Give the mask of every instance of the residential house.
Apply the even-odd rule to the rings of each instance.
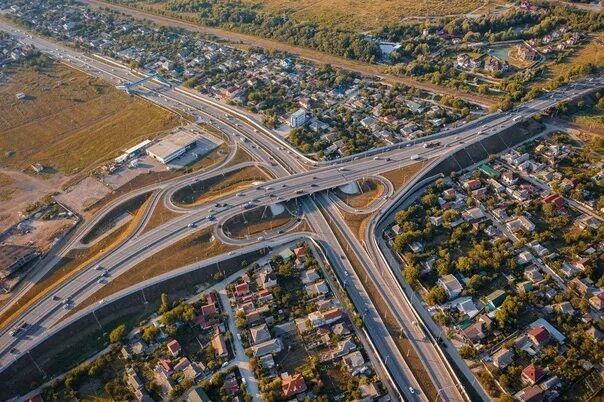
[[[601,311],[604,310],[604,292],[600,292],[589,299],[589,303],[592,308],[597,311]]]
[[[520,391],[514,395],[519,401],[524,402],[541,402],[544,400],[543,389],[538,386],[532,386],[525,388]]]
[[[291,376],[285,372],[282,376],[281,390],[282,389],[283,396],[286,400],[304,392],[306,392],[307,388],[304,378],[301,374],[296,374]]]
[[[534,364],[530,364],[530,365],[524,368],[521,375],[523,382],[528,383],[526,384],[534,385],[544,378],[546,374],[544,370],[538,366]]]
[[[211,344],[214,349],[217,358],[223,358],[228,356],[228,352],[227,349],[225,339],[222,333],[218,332],[212,337]]]
[[[443,288],[447,294],[450,300],[451,299],[455,298],[460,294],[463,289],[463,287],[457,278],[453,274],[449,274],[443,276],[438,279],[437,284]]]
[[[166,345],[169,351],[172,355],[174,358],[178,357],[181,351],[181,347],[178,341],[176,340],[171,340]]]
[[[254,345],[267,341],[271,339],[271,335],[268,327],[265,323],[261,325],[257,326],[250,329],[250,334],[252,342],[250,342]]]
[[[355,351],[350,353],[343,357],[343,362],[349,372],[353,372],[359,370],[363,368],[365,364],[365,361],[361,352],[359,351]]]
[[[304,285],[309,284],[314,282],[321,277],[319,275],[316,270],[317,269],[311,269],[309,270],[303,271],[301,275],[301,280]]]
[[[531,342],[537,347],[541,347],[547,344],[550,340],[550,334],[544,327],[540,326],[535,327],[528,330],[528,336]]]
[[[282,349],[282,345],[280,339],[273,339],[266,341],[253,346],[252,347],[252,352],[255,357],[261,357],[268,354],[272,354],[279,353]]]
[[[514,353],[512,349],[503,348],[493,354],[492,359],[493,363],[497,368],[502,369],[506,367],[513,361]]]
[[[249,284],[247,283],[240,283],[236,285],[234,291],[235,295],[239,297],[243,297],[249,294],[250,293]]]

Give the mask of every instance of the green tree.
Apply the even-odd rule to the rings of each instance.
[[[438,286],[433,286],[427,295],[426,298],[427,303],[431,305],[436,305],[441,304],[447,300],[447,295],[445,291],[442,287]]]
[[[109,339],[110,343],[118,343],[122,341],[125,335],[126,329],[126,327],[123,323],[112,330],[109,335]]]

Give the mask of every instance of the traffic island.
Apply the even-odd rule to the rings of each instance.
[[[284,231],[294,226],[299,221],[299,215],[298,204],[295,199],[287,202],[278,202],[272,205],[259,207],[247,210],[228,219],[223,225],[222,229],[225,235],[234,239],[249,239],[261,235]]]

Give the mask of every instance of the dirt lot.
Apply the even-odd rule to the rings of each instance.
[[[62,194],[59,194],[56,198],[78,212],[83,212],[110,193],[111,189],[104,185],[96,179],[92,177],[87,177]]]
[[[31,176],[24,173],[8,169],[4,169],[0,167],[0,233],[16,223],[20,220],[20,212],[24,210],[28,204],[39,199],[61,187],[65,180],[64,176],[58,175],[54,175],[51,177]]]
[[[110,84],[60,64],[50,62],[39,71],[15,67],[7,71],[8,84],[0,86],[0,166],[23,170],[36,162],[45,166],[48,172],[57,171],[65,175],[72,175],[92,167],[101,162],[116,156],[117,151],[132,145],[145,138],[152,138],[180,124],[180,117],[138,98],[128,96],[114,88]],[[23,91],[28,97],[19,101],[14,95]],[[10,151],[14,152],[13,157],[5,154]]]

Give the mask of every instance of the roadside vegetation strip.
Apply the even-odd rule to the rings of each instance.
[[[418,382],[421,386],[428,400],[434,401],[438,400],[438,392],[433,383],[421,360],[418,356],[410,341],[402,335],[403,330],[394,317],[389,311],[390,310],[383,297],[368,276],[354,252],[346,254],[351,264],[357,275],[362,281],[366,291],[385,325],[390,335],[395,342],[401,354]],[[346,240],[338,228],[330,222],[330,218],[325,211],[319,209],[331,228],[341,246],[346,250]]]
[[[399,190],[411,180],[418,172],[431,163],[432,159],[429,159],[424,161],[409,165],[403,166],[399,168],[379,174],[391,182],[394,188],[395,193]]]
[[[360,189],[360,193],[354,194],[347,194],[339,189],[335,190],[335,195],[352,208],[360,208],[360,209],[369,207],[383,195],[386,189],[383,183],[378,180],[370,178],[357,180],[357,183]]]
[[[239,247],[226,245],[215,239],[212,234],[212,227],[201,230],[179,241],[137,264],[127,271],[113,279],[87,299],[80,303],[63,318],[63,320],[81,310],[115,293],[141,282],[188,265],[235,250]]]
[[[180,117],[140,99],[129,97],[115,89],[110,84],[59,63],[54,62],[40,55],[37,69],[26,69],[17,66],[9,68],[6,73],[8,82],[0,88],[0,113],[3,117],[0,126],[0,149],[5,150],[0,157],[0,161],[5,167],[22,170],[34,163],[40,163],[50,172],[55,171],[65,175],[85,174],[118,151],[145,138],[152,138],[179,125]],[[23,92],[27,97],[22,100],[15,100],[14,93]]]
[[[24,294],[19,299],[19,301],[8,308],[0,314],[0,328],[4,328],[34,303],[51,293],[60,285],[79,272],[96,259],[112,250],[119,244],[130,236],[144,217],[147,206],[151,199],[151,197],[142,204],[129,224],[123,226],[109,234],[89,248],[77,249],[71,250],[54,265],[51,270],[47,273]]]
[[[253,183],[259,181],[265,181],[272,178],[269,174],[262,169],[257,167],[244,167],[244,168],[224,173],[189,185],[180,189],[173,194],[173,201],[176,205],[183,206],[195,206],[215,200],[234,193],[249,186]]]

